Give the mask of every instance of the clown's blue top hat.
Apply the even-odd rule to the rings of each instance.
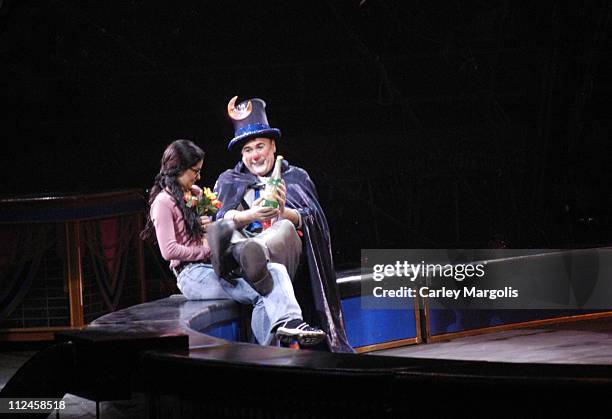
[[[232,121],[234,128],[234,138],[228,143],[228,150],[236,149],[247,141],[253,138],[261,137],[273,139],[277,141],[281,138],[281,134],[280,130],[269,126],[265,110],[266,105],[263,100],[256,98],[244,101],[236,105],[235,101],[237,97],[233,97],[228,104],[228,114]]]

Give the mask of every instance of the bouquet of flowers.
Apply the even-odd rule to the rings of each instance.
[[[198,195],[191,194],[191,191],[185,192],[184,199],[187,207],[195,209],[196,213],[200,216],[214,216],[218,211],[222,204],[217,198],[216,194],[209,188],[203,188],[202,193]]]

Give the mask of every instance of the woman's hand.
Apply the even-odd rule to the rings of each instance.
[[[212,223],[212,217],[208,216],[201,216],[200,219],[201,225],[204,231],[206,232],[207,226]]]

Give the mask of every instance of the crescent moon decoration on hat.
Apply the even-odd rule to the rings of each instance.
[[[234,138],[232,138],[228,145],[229,150],[236,149],[250,139],[260,137],[272,139],[278,141],[281,137],[281,133],[279,129],[270,127],[265,110],[266,104],[261,98],[253,98],[244,100],[240,103],[236,104],[237,95],[228,102],[227,110],[234,129]]]
[[[238,107],[235,106],[235,103],[238,97],[239,96],[234,96],[229,102],[227,106],[228,111],[228,115],[234,120],[242,120],[246,118],[251,114],[252,110],[252,104],[250,99],[246,104],[242,103],[238,105]]]

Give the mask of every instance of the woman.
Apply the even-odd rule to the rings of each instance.
[[[297,339],[302,345],[312,345],[320,342],[325,336],[324,332],[303,322],[301,310],[296,300],[291,282],[286,269],[283,265],[275,263],[267,263],[267,268],[273,280],[273,286],[266,296],[255,291],[244,278],[233,278],[231,283],[216,275],[210,264],[211,251],[206,240],[206,229],[211,220],[207,217],[200,218],[193,208],[187,207],[185,199],[191,194],[199,195],[203,192],[194,183],[199,179],[203,164],[204,152],[189,140],[176,140],[167,147],[162,157],[160,170],[151,189],[149,200],[150,210],[146,226],[142,234],[143,239],[156,238],[163,258],[170,261],[170,266],[177,277],[177,286],[189,300],[206,299],[219,299],[230,298],[240,303],[253,305],[251,328],[258,343],[265,345],[273,343],[276,336],[282,340]]]

